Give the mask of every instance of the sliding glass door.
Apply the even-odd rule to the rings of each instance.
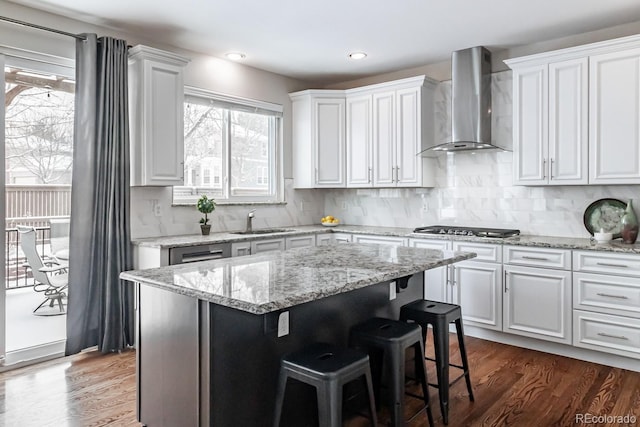
[[[69,219],[71,204],[71,184],[75,85],[73,79],[74,71],[71,64],[48,62],[46,58],[4,55],[2,119],[2,156],[1,187],[4,191],[0,208],[1,221],[5,228],[1,234],[2,257],[0,301],[3,315],[0,321],[0,348],[5,368],[63,355],[66,336],[66,283],[69,247]]]

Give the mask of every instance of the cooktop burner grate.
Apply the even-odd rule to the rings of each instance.
[[[445,226],[436,225],[432,226],[418,227],[414,229],[414,233],[427,234],[454,235],[499,238],[505,238],[515,236],[520,234],[520,231],[516,229],[509,229],[489,228],[475,227]]]

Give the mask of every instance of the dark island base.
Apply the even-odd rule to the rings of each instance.
[[[299,349],[312,342],[321,341],[346,346],[350,327],[373,316],[398,318],[400,307],[409,302],[423,297],[423,272],[410,277],[407,288],[398,293],[396,299],[389,301],[390,285],[386,282],[288,308],[290,333],[283,337],[277,338],[277,327],[279,312],[257,315],[197,300],[147,286],[140,286],[138,368],[139,381],[138,396],[140,421],[149,427],[181,425],[226,427],[247,426],[272,426],[279,362],[282,355]],[[314,389],[290,380],[288,386],[282,426],[317,426]],[[173,312],[179,311],[180,304],[184,305],[182,313],[189,322],[196,322],[191,329],[167,325],[166,317],[158,307],[170,305]],[[181,354],[167,355],[166,351],[175,351],[179,346]],[[166,328],[175,330],[171,337],[163,333]],[[166,375],[157,375],[160,368]]]

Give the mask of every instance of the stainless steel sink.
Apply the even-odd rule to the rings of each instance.
[[[282,232],[294,231],[290,229],[274,228],[270,228],[272,229],[260,229],[249,231],[243,231],[231,232],[231,234],[249,235],[260,234],[266,234]]]

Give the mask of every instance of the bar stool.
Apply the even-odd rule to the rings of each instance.
[[[343,386],[351,381],[364,377],[367,388],[369,403],[370,418],[372,426],[376,426],[377,418],[368,355],[355,349],[344,348],[322,343],[315,343],[297,352],[284,356],[281,363],[275,409],[274,426],[279,427],[281,418],[287,382],[288,378],[293,378],[316,388],[318,409],[319,427],[340,427],[342,423],[342,402]]]
[[[422,363],[416,363],[416,374],[422,387],[423,396],[414,396],[423,398],[430,426],[433,426],[433,418],[429,402],[428,385],[424,360],[424,347],[421,328],[417,325],[413,325],[395,320],[380,318],[372,318],[351,328],[350,335],[350,346],[367,349],[371,357],[382,352],[382,366],[386,367],[391,385],[391,392],[389,405],[391,413],[392,425],[396,427],[404,426],[405,351],[412,347],[415,353],[415,359]],[[373,377],[376,384],[376,393],[378,393],[381,375],[378,371]]]
[[[432,325],[433,330],[435,359],[438,384],[429,384],[438,388],[440,405],[444,423],[448,425],[448,414],[449,386],[463,377],[465,378],[470,400],[474,401],[464,340],[464,335],[461,317],[461,307],[457,305],[427,300],[418,300],[401,307],[400,316],[401,321],[412,321],[421,326],[425,342],[427,331],[427,325]],[[451,364],[449,360],[449,326],[451,322],[455,323],[460,353],[463,366]],[[449,365],[460,369],[464,372],[453,381],[449,383]],[[426,357],[427,360],[434,360]]]

